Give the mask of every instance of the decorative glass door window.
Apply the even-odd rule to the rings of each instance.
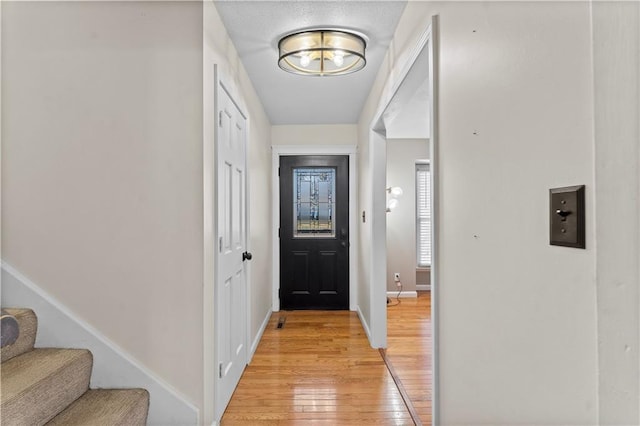
[[[321,237],[330,238],[335,237],[335,224],[334,220],[335,204],[335,186],[336,170],[332,168],[293,168],[293,175],[293,236],[298,238]]]

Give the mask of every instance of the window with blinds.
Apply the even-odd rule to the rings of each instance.
[[[417,235],[416,239],[417,247],[417,267],[427,267],[431,265],[431,234],[432,230],[431,215],[431,185],[430,164],[416,164],[416,227]]]

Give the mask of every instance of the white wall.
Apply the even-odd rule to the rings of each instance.
[[[595,108],[596,234],[598,247],[597,270],[599,397],[599,425],[621,425],[640,424],[640,328],[638,324],[640,313],[640,147],[640,4],[636,2],[593,2],[593,44]]]
[[[273,145],[303,145],[307,146],[320,145],[355,145],[357,142],[357,125],[340,124],[338,125],[276,125],[272,126],[271,137]]]
[[[359,172],[358,179],[358,243],[359,251],[357,259],[358,275],[359,279],[358,281],[357,300],[360,319],[366,329],[371,322],[371,317],[370,300],[371,294],[369,264],[370,266],[372,250],[370,246],[371,242],[371,181],[371,169],[369,159],[371,154],[370,149],[368,144],[361,144],[361,138],[360,129],[358,129],[358,168]],[[368,336],[371,341],[370,332]]]
[[[32,3],[15,2],[3,4],[3,179],[2,258],[56,298],[186,395],[199,406],[202,402],[202,310],[199,306],[202,295],[202,5],[190,3],[127,2],[123,3],[59,2]]]
[[[269,282],[262,277],[270,276],[269,224],[270,125],[212,4],[192,2],[14,2],[3,4],[2,73],[3,128],[2,165],[2,258],[183,394],[204,413],[200,420],[211,424],[210,386],[213,316],[210,306],[213,282],[211,243],[212,206],[213,122],[213,64],[217,62],[249,117],[249,163],[251,226],[249,249],[255,253],[251,265],[251,340],[270,311]]]
[[[2,125],[3,119],[2,121],[1,117],[3,117],[2,112],[3,95],[2,94],[2,71],[3,67],[2,62],[2,54],[0,53],[0,202],[1,204],[2,186],[2,148],[2,140],[4,132],[3,133]],[[3,20],[2,13],[2,2],[0,2],[0,51],[2,46],[2,24]],[[2,226],[0,226],[0,258],[2,258],[2,254],[1,241],[3,241],[2,236]],[[2,208],[0,208],[0,224],[2,221]],[[2,299],[2,294],[1,285],[0,286],[0,302]],[[0,283],[1,284],[1,278]]]
[[[415,161],[428,159],[429,155],[428,141],[424,139],[387,139],[387,187],[399,186],[403,189],[403,193],[396,208],[387,214],[387,291],[397,291],[397,287],[394,281],[394,273],[399,272],[403,291],[416,291],[416,222]]]
[[[440,164],[438,213],[441,239],[438,275],[440,296],[439,341],[440,376],[439,411],[441,424],[594,424],[597,419],[597,382],[594,223],[594,170],[590,13],[588,3],[459,2],[409,2],[400,22],[388,56],[359,121],[359,149],[367,150],[370,122],[381,98],[388,97],[398,69],[436,13],[440,15],[440,134],[438,157],[433,159]],[[576,184],[587,184],[587,250],[549,246],[548,241],[548,188]],[[361,191],[363,206],[370,206],[370,191]],[[368,157],[361,156],[361,171],[369,173]],[[367,258],[367,234],[362,232],[363,257]]]

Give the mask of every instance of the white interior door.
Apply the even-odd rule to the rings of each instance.
[[[246,296],[246,263],[243,256],[246,250],[246,184],[245,161],[246,139],[246,119],[220,83],[217,88],[218,93],[217,178],[218,217],[217,226],[217,273],[215,285],[216,333],[217,361],[218,365],[216,395],[216,418],[220,419],[226,407],[247,363],[246,332],[247,305]]]

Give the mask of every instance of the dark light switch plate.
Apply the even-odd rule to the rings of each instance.
[[[549,193],[550,197],[550,244],[555,245],[585,249],[585,185],[567,187],[550,189]]]

